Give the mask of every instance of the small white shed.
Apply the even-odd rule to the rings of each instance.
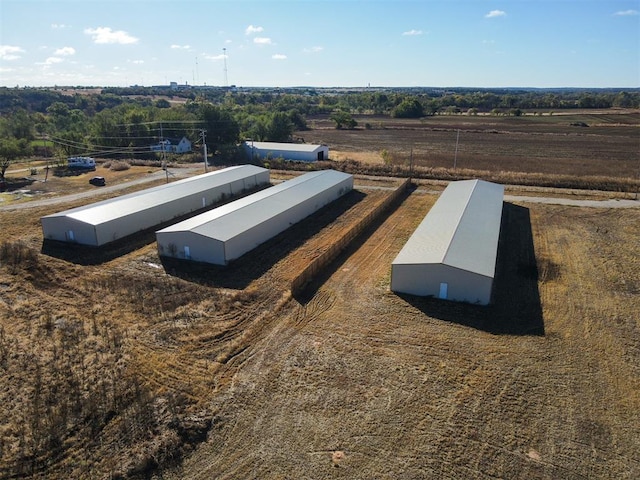
[[[230,261],[236,259],[347,193],[353,189],[353,176],[333,170],[325,170],[307,173],[199,215],[156,232],[159,255],[163,256],[221,265],[225,265]]]
[[[100,246],[146,229],[153,227],[214,204],[224,199],[270,182],[269,170],[252,165],[241,165],[227,168],[177,181],[167,184],[42,217],[41,222],[45,239],[95,246]]]
[[[292,143],[262,142],[245,141],[244,146],[245,150],[252,159],[256,159],[263,160],[271,158],[283,158],[287,160],[310,162],[320,161],[329,159],[329,147],[325,145],[319,145]]]
[[[412,235],[392,263],[391,291],[487,305],[490,301],[496,263],[503,204],[504,186],[479,180],[451,182]]]

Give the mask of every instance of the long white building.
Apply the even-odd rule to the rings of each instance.
[[[222,200],[262,185],[268,185],[270,181],[269,170],[251,165],[243,165],[228,168],[184,179],[164,185],[49,215],[41,218],[44,239],[95,246],[100,246],[114,241],[143,230],[158,226],[174,219],[215,204]]]
[[[490,303],[496,263],[503,204],[504,186],[479,180],[451,182],[412,235],[392,263],[391,290],[395,292],[482,304]]]
[[[353,176],[333,170],[325,170],[305,174],[214,209],[156,232],[159,255],[220,265],[225,265],[285,230],[353,189]]]
[[[329,147],[326,145],[319,145],[295,143],[265,142],[244,141],[244,145],[245,151],[249,154],[252,159],[258,159],[265,160],[271,158],[275,159],[280,158],[287,160],[310,162],[320,161],[329,159]]]

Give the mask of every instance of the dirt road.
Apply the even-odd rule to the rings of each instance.
[[[87,198],[91,198],[106,193],[117,192],[135,186],[160,180],[168,176],[161,170],[135,179],[114,185],[110,185],[103,187],[98,187],[70,194],[59,196],[49,196],[46,198],[31,200],[27,202],[16,203],[12,203],[5,205],[0,204],[0,210],[11,211],[68,203]],[[176,169],[170,171],[168,177],[172,181],[176,179],[185,178],[202,172],[202,166],[195,168],[195,167]]]
[[[640,208],[640,200],[622,199],[595,200],[577,199],[553,197],[537,197],[527,196],[505,195],[504,201],[514,202],[533,203],[540,203],[554,205],[559,205],[594,208]]]
[[[139,178],[114,185],[83,191],[76,193],[31,200],[27,202],[15,203],[4,205],[0,204],[0,210],[9,211],[22,210],[39,207],[64,204],[87,198],[95,197],[98,192],[102,194],[120,191],[135,186],[159,180],[166,177],[165,171],[158,171]],[[552,196],[539,196],[505,195],[505,201],[513,202],[538,203],[594,208],[640,208],[640,200],[620,199],[594,200],[564,198]],[[169,172],[169,179],[174,180],[202,173],[202,166],[174,169]],[[392,187],[384,186],[377,186],[368,181],[366,177],[359,176],[356,180],[359,188],[366,189],[387,189]],[[429,190],[430,193],[438,193],[438,191]]]

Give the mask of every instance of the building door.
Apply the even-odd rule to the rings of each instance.
[[[317,160],[319,161],[323,161],[324,159],[324,150],[323,152],[322,150],[317,153]]]
[[[438,298],[441,299],[447,299],[448,293],[448,283],[440,283],[439,293]]]
[[[185,246],[184,249],[185,259],[189,260],[190,259],[191,259],[190,251],[190,247],[189,246]]]

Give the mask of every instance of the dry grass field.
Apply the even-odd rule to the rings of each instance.
[[[487,308],[393,294],[389,291],[390,263],[436,199],[442,184],[421,183],[368,229],[300,294],[292,295],[289,286],[299,272],[399,186],[399,180],[357,176],[356,191],[224,268],[164,261],[158,257],[151,231],[103,250],[44,246],[38,218],[63,208],[54,204],[0,212],[0,478],[162,478],[166,479],[307,478],[387,478],[632,479],[640,477],[640,313],[640,208],[610,209],[505,202],[493,305]],[[64,204],[64,208],[88,202],[84,199]]]
[[[412,151],[414,166],[453,168],[455,159],[457,168],[491,171],[502,171],[546,174],[551,175],[602,176],[639,178],[638,153],[640,149],[640,111],[594,115],[585,113],[533,115],[518,117],[470,116],[436,116],[423,119],[390,119],[386,117],[356,116],[358,128],[354,130],[336,130],[329,117],[321,116],[307,121],[313,130],[298,133],[308,143],[324,143],[340,153],[341,159],[353,152],[353,160],[362,160],[365,151],[370,154],[373,161],[379,161],[381,150],[387,150],[394,164],[409,164]],[[588,127],[571,126],[572,123],[585,123]]]

